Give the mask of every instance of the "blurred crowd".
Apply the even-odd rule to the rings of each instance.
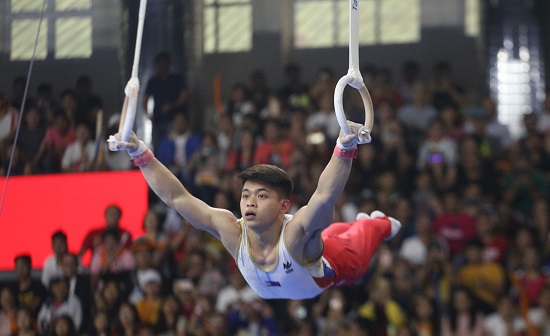
[[[32,279],[30,256],[22,255],[15,259],[16,284],[3,286],[0,295],[0,335],[384,335],[393,336],[524,335],[550,335],[550,211],[550,96],[522,118],[521,134],[512,137],[508,127],[499,121],[497,103],[488,95],[471,102],[471,91],[457,83],[450,64],[441,61],[428,71],[409,60],[397,72],[367,64],[361,71],[374,103],[375,118],[372,143],[360,146],[345,192],[340,196],[333,221],[353,221],[358,212],[382,211],[403,223],[400,235],[380,246],[363,280],[352,286],[330,289],[311,300],[262,300],[247,286],[230,256],[211,235],[197,230],[152,196],[143,223],[143,236],[133,238],[119,223],[122,212],[115,204],[105,209],[105,222],[86,236],[80,251],[67,251],[68,238],[61,230],[51,236],[53,254],[45,262],[41,279]],[[215,122],[200,130],[191,128],[189,111],[186,90],[180,75],[170,73],[168,55],[158,55],[157,74],[145,87],[144,108],[151,97],[156,104],[148,114],[153,121],[152,147],[157,158],[172,171],[191,192],[212,206],[229,209],[239,216],[240,184],[237,173],[257,163],[270,163],[285,169],[295,181],[292,213],[308,202],[340,132],[333,108],[333,95],[337,77],[329,67],[319,69],[312,81],[305,80],[297,63],[284,67],[284,83],[273,88],[262,70],[253,71],[248,82],[234,83],[227,101],[216,104]],[[104,137],[117,131],[117,117],[101,118],[101,98],[94,94],[90,77],[80,76],[74,89],[65,90],[56,100],[52,86],[44,82],[26,106],[11,171],[12,175],[133,169],[126,153],[111,153],[105,149]],[[1,172],[5,174],[11,154],[25,79],[17,78],[11,96],[0,95],[0,120]],[[346,90],[345,109],[349,119],[363,122],[363,102],[355,90]],[[92,255],[88,265],[80,260],[85,254]]]

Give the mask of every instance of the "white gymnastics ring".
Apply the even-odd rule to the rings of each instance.
[[[134,58],[131,77],[126,86],[124,91],[126,96],[124,102],[121,115],[118,132],[121,134],[121,139],[124,143],[129,141],[134,123],[137,107],[137,103],[140,87],[138,76],[138,71],[140,56],[142,37],[147,0],[140,0],[139,15]]]
[[[348,73],[339,80],[335,88],[334,101],[335,112],[339,124],[343,132],[347,135],[353,134],[348,124],[343,107],[343,93],[346,86],[349,85],[359,91],[365,108],[365,121],[364,126],[360,129],[359,133],[367,139],[359,142],[362,143],[368,143],[372,140],[370,134],[372,130],[374,121],[374,112],[371,97],[365,85],[364,85],[362,76],[359,69],[359,62],[358,23],[358,14],[359,0],[350,0],[349,9],[350,22],[349,27],[349,64]]]

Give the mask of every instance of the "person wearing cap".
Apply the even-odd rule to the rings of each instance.
[[[42,306],[38,314],[38,323],[40,331],[44,333],[49,330],[51,324],[56,317],[63,315],[68,315],[72,320],[77,330],[81,327],[83,315],[82,314],[82,305],[79,299],[75,296],[69,296],[69,290],[70,286],[69,279],[63,275],[58,275],[50,280],[50,295]]]
[[[143,288],[144,293],[144,297],[135,304],[141,324],[142,323],[154,326],[157,324],[160,312],[162,299],[161,292],[161,287],[162,279],[160,274],[157,270],[149,269],[142,273],[140,279],[140,287]]]
[[[133,304],[135,304],[144,297],[144,290],[142,278],[148,271],[154,268],[154,254],[156,246],[149,240],[143,237],[138,239],[132,244],[132,248],[131,250],[135,260],[136,267],[130,272],[129,276],[133,287],[129,289],[130,293],[128,300]]]

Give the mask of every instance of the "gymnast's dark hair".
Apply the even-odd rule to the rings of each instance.
[[[260,183],[275,189],[279,196],[288,199],[290,198],[294,187],[293,181],[287,173],[282,169],[273,165],[261,164],[250,167],[239,174],[243,187],[246,181]]]

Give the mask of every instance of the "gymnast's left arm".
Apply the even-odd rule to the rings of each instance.
[[[317,187],[308,204],[297,212],[292,220],[295,225],[301,226],[306,238],[310,237],[327,227],[332,223],[335,204],[337,199],[343,191],[348,179],[351,169],[353,159],[356,155],[358,139],[362,142],[365,142],[364,135],[358,135],[359,130],[363,125],[358,124],[348,121],[353,134],[346,135],[341,132],[332,156],[329,162],[319,178]]]

